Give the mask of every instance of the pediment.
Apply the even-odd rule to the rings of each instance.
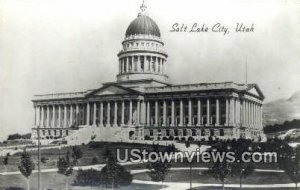
[[[248,91],[248,92],[254,95],[259,96],[260,96],[260,95],[257,90],[258,89],[253,88]]]
[[[264,96],[262,92],[259,88],[258,85],[254,84],[252,84],[252,86],[251,84],[247,90],[247,92],[253,95],[261,98],[264,99]]]
[[[88,94],[89,95],[97,96],[114,95],[119,95],[130,94],[134,94],[138,93],[137,91],[124,87],[117,85],[107,85],[95,90]]]

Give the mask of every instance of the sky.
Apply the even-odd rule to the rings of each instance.
[[[33,127],[34,115],[32,100],[34,94],[81,91],[99,88],[103,82],[115,81],[115,76],[118,71],[118,60],[117,55],[129,23],[137,16],[142,0],[22,0],[0,0],[0,141],[5,139],[11,133],[26,133]],[[300,13],[300,2],[295,0],[160,0],[148,0],[146,3],[149,16],[154,19],[159,26],[168,56],[168,73],[171,83],[177,84],[184,83],[216,82],[231,81],[242,83],[246,81],[245,66],[247,61],[248,74],[247,81],[251,83],[257,83],[266,97],[265,102],[289,97],[295,92],[300,90]],[[183,24],[190,27],[195,23],[211,27],[217,23],[229,28],[230,33],[225,35],[221,32],[202,32],[198,33],[184,32],[170,32],[174,23]],[[236,23],[242,23],[248,26],[254,25],[254,32],[246,33],[238,33],[234,32]]]

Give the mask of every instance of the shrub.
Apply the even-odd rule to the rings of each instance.
[[[41,161],[44,165],[49,159],[45,157],[42,157],[41,160]]]
[[[190,142],[189,141],[185,141],[185,145],[187,149],[188,148],[190,147]]]
[[[76,179],[74,180],[74,184],[80,186],[100,186],[101,184],[101,172],[93,169],[85,170],[83,170],[79,169],[77,173]]]
[[[99,160],[97,156],[95,156],[92,158],[92,162],[90,163],[94,164],[98,164],[99,162]]]

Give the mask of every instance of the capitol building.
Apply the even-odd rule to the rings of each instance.
[[[124,142],[153,140],[201,140],[211,138],[228,139],[246,138],[258,140],[263,137],[262,114],[262,107],[264,96],[257,84],[241,84],[233,82],[207,83],[202,82],[194,84],[170,84],[166,70],[168,66],[168,55],[165,50],[159,27],[148,15],[145,4],[143,2],[139,15],[128,25],[122,45],[122,50],[117,54],[119,70],[115,81],[102,84],[98,89],[87,90],[82,92],[60,93],[55,94],[35,95],[33,101],[35,116],[33,131],[33,138],[37,138],[37,132],[39,128],[41,141],[50,143],[59,140],[71,141],[80,139],[87,142],[91,140],[106,141],[120,141]]]

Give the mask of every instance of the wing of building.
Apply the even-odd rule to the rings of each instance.
[[[119,63],[119,71],[116,82],[105,83],[99,88],[82,92],[36,95],[33,100],[35,111],[35,122],[33,130],[33,137],[37,138],[37,131],[39,127],[41,139],[49,144],[57,139],[63,139],[67,141],[89,142],[90,140],[117,141],[171,140],[202,140],[210,137],[223,139],[244,138],[258,139],[262,137],[262,105],[264,96],[257,84],[239,84],[232,82],[204,83],[177,85],[169,83],[166,73],[168,55],[165,50],[158,25],[147,15],[146,6],[142,4],[141,11],[135,19],[131,22],[126,31],[125,38],[122,44],[122,50],[118,53]]]

